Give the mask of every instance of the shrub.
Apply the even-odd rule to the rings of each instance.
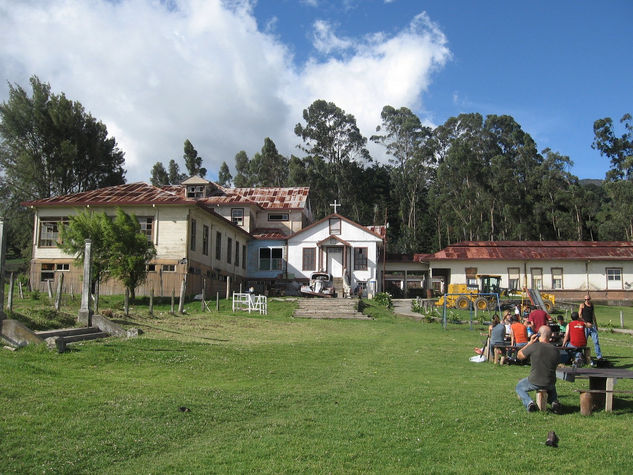
[[[374,301],[378,304],[383,306],[387,308],[393,308],[392,297],[389,293],[385,292],[380,292],[374,295]]]
[[[40,300],[41,294],[39,290],[35,289],[31,292],[30,298],[31,297],[32,300]]]

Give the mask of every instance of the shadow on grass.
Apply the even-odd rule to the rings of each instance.
[[[134,321],[132,320],[122,320],[119,319],[115,320],[111,320],[115,323],[120,324],[128,324],[134,325],[140,327],[148,328],[166,333],[169,333],[199,339],[220,342],[228,342],[231,340],[225,339],[214,338],[191,334],[175,330],[168,329]]]
[[[7,318],[19,321],[33,331],[38,331],[55,329],[69,327],[74,327],[76,323],[76,316],[62,312],[58,312],[53,309],[38,309],[33,311],[30,315],[26,315],[16,312],[7,312]]]

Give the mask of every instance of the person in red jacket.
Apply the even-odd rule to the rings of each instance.
[[[528,320],[533,323],[533,328],[538,329],[543,325],[547,325],[550,319],[549,315],[543,310],[539,309],[533,308],[529,315]]]
[[[578,312],[572,312],[571,316],[572,320],[567,327],[563,341],[563,346],[573,347],[577,348],[586,346],[587,342],[585,331],[586,327],[584,320],[580,317]],[[583,362],[583,356],[581,352],[577,352],[575,355],[575,361],[577,365],[581,365]]]

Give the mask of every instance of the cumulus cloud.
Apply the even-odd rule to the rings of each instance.
[[[104,122],[125,153],[128,181],[147,180],[153,162],[181,158],[184,139],[188,137],[205,160],[204,164],[214,175],[223,160],[232,166],[235,153],[243,148],[251,155],[261,148],[265,137],[272,137],[282,154],[296,153],[297,138],[291,133],[303,110],[317,97],[332,101],[357,117],[362,132],[370,136],[378,122],[383,105],[420,107],[423,92],[428,88],[433,70],[443,65],[450,56],[445,37],[424,13],[418,16],[403,31],[388,37],[380,32],[360,39],[338,38],[328,23],[315,24],[314,36],[321,39],[320,56],[296,65],[290,47],[269,31],[283,25],[258,25],[249,1],[185,0],[162,2],[151,0],[31,0],[27,2],[0,1],[0,81],[27,85],[29,75],[36,74],[56,91],[78,100],[96,117]],[[7,100],[8,89],[1,87],[0,100]],[[346,50],[344,57],[329,54]]]

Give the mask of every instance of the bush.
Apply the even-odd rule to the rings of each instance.
[[[393,307],[392,298],[392,297],[389,293],[385,292],[381,292],[374,295],[374,301],[378,304],[383,306],[389,309]]]

